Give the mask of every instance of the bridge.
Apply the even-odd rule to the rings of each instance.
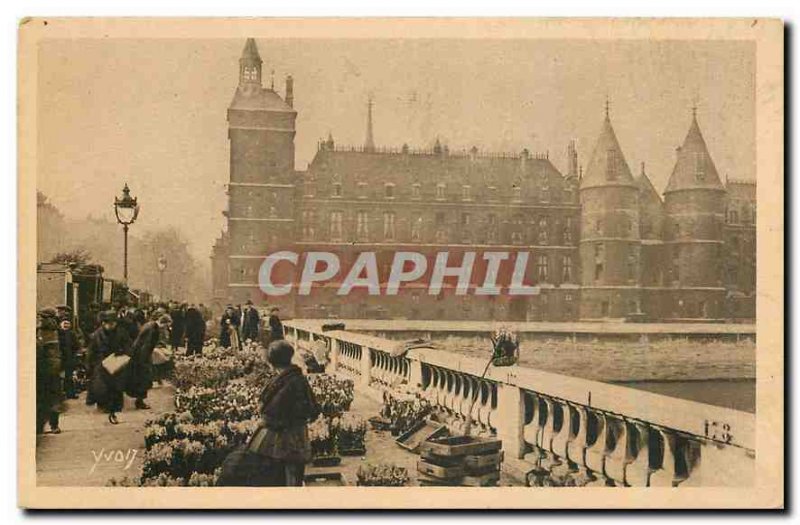
[[[586,485],[662,486],[747,486],[754,479],[756,414],[655,394],[623,386],[546,372],[528,367],[491,368],[483,379],[484,360],[438,349],[414,349],[397,358],[390,355],[398,342],[370,333],[403,333],[435,331],[436,325],[417,326],[410,322],[354,321],[346,324],[346,330],[323,331],[321,320],[295,320],[285,322],[287,337],[301,346],[323,340],[330,350],[332,371],[354,379],[361,394],[379,397],[382,391],[404,385],[416,386],[455,432],[462,427],[474,397],[478,397],[471,414],[478,431],[502,438],[505,457],[503,468],[516,476],[533,476],[568,470],[593,480]],[[755,330],[718,324],[704,330],[678,325],[670,328],[679,332],[755,337]],[[635,325],[619,325],[620,331],[608,333],[636,334]],[[463,330],[490,332],[491,328],[464,323]],[[588,327],[563,327],[572,333],[589,334]],[[533,335],[535,324],[529,330]]]

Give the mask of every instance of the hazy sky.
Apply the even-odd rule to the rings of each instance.
[[[367,95],[374,96],[375,141],[377,145],[429,147],[437,136],[452,149],[476,146],[484,150],[550,152],[551,161],[564,172],[568,140],[577,139],[580,163],[586,165],[601,125],[605,98],[610,97],[612,121],[627,160],[635,174],[643,160],[658,191],[665,187],[678,147],[689,128],[692,102],[698,102],[698,120],[720,175],[735,178],[755,179],[754,50],[752,43],[700,41],[688,42],[541,40],[257,40],[267,85],[274,68],[276,89],[283,95],[285,74],[294,75],[297,118],[296,167],[302,171],[314,156],[317,140],[331,131],[338,145],[364,143]],[[143,207],[134,229],[140,231],[175,224],[190,240],[193,253],[205,261],[223,225],[229,152],[225,113],[238,81],[238,61],[244,42],[240,40],[91,40],[44,41],[40,47],[39,133],[39,187],[67,217],[113,216],[112,202],[126,180]]]

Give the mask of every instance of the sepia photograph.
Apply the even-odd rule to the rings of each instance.
[[[30,19],[19,24],[19,503],[28,508],[694,508],[779,507],[783,505],[783,30],[780,20],[288,19]]]

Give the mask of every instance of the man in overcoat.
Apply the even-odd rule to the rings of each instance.
[[[254,307],[252,301],[247,300],[242,315],[242,340],[258,341],[260,317],[257,311]]]
[[[172,321],[169,315],[163,315],[158,320],[145,323],[132,346],[129,380],[126,390],[128,394],[136,399],[135,404],[136,409],[147,409],[151,407],[144,402],[154,378],[152,361],[153,351],[159,343],[161,330],[168,327]]]

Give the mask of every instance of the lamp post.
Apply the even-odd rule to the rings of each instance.
[[[136,197],[131,197],[129,188],[126,182],[122,191],[122,198],[115,197],[114,205],[116,217],[119,224],[123,225],[124,237],[124,281],[127,286],[128,280],[128,232],[129,226],[135,222],[139,212],[139,206]]]
[[[163,282],[164,272],[167,266],[167,260],[163,254],[158,258],[157,265],[160,274],[159,287],[160,291],[159,296],[161,301],[164,302],[164,284]]]

